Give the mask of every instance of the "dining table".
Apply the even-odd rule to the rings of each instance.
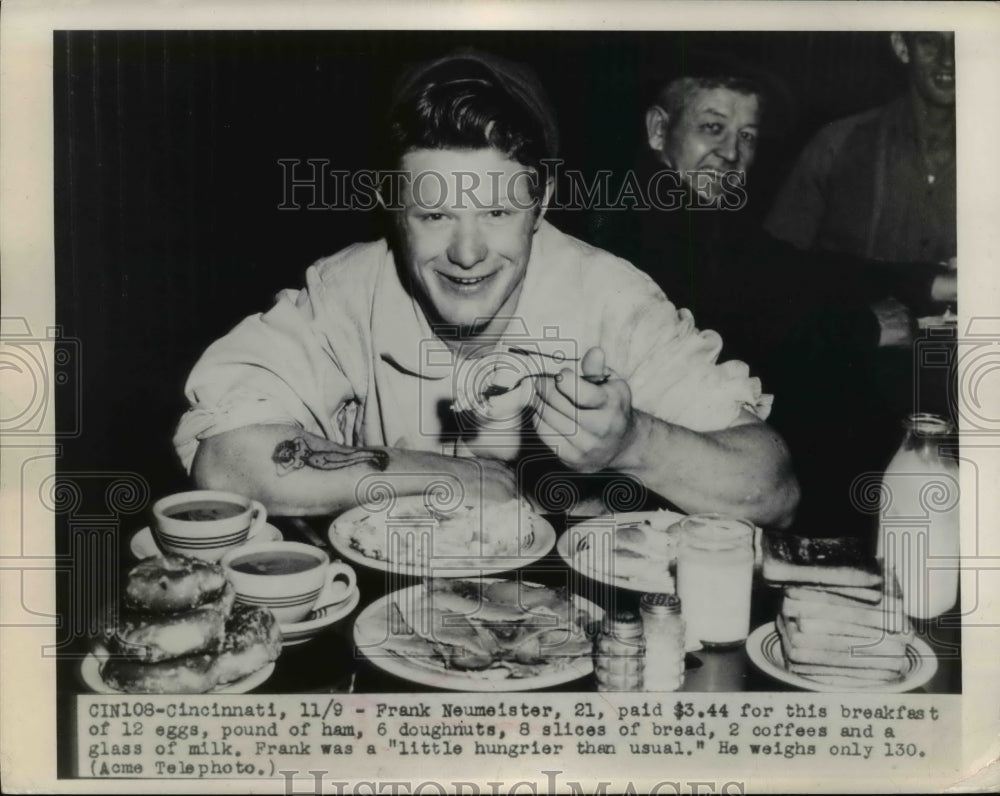
[[[261,693],[393,693],[430,692],[438,689],[399,677],[376,665],[356,648],[353,634],[354,620],[368,605],[393,591],[421,583],[419,578],[354,564],[360,598],[355,608],[306,642],[284,648],[269,679],[254,690]],[[787,692],[801,689],[768,674],[753,663],[744,643],[703,649],[687,652],[682,692]],[[638,611],[639,592],[598,582],[572,569],[554,549],[521,568],[493,576],[519,579],[523,583],[539,584],[580,594],[606,611],[620,608]],[[915,634],[936,654],[937,668],[933,675],[915,691],[919,693],[961,693],[961,607],[957,606],[947,613],[932,620],[913,620]],[[316,544],[326,549],[335,560],[339,556],[326,537],[331,517],[291,518],[277,517],[270,519],[286,539]],[[750,630],[772,622],[779,612],[783,589],[765,582],[757,565],[754,575],[751,595]],[[598,689],[593,673],[537,691],[586,692]],[[547,513],[544,517],[560,535],[585,518]]]

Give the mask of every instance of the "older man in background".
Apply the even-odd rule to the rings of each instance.
[[[644,116],[647,150],[638,170],[642,186],[679,185],[682,201],[641,211],[598,212],[589,227],[596,243],[627,257],[653,276],[675,302],[692,310],[705,326],[721,332],[729,354],[749,363],[765,382],[780,387],[772,419],[788,440],[804,490],[800,513],[805,533],[842,533],[846,522],[859,525],[849,506],[848,491],[855,475],[881,466],[896,437],[892,414],[871,387],[879,347],[897,342],[897,330],[883,324],[870,307],[897,294],[926,313],[940,308],[933,290],[949,272],[934,262],[874,262],[840,252],[804,252],[767,234],[746,207],[754,189],[752,174],[762,130],[778,126],[781,85],[773,75],[727,55],[703,54],[686,62],[684,72],[664,80]],[[840,442],[815,456],[823,425]]]

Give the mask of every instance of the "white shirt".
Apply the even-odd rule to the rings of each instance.
[[[456,382],[463,374],[448,346],[432,333],[423,312],[400,281],[392,253],[385,241],[353,245],[309,267],[304,290],[283,290],[271,311],[249,317],[206,350],[187,380],[186,395],[192,407],[181,419],[173,442],[184,465],[189,471],[199,440],[249,424],[290,423],[310,432],[349,446],[386,446],[449,453],[455,450],[446,428]],[[690,311],[676,309],[649,277],[625,261],[564,234],[544,221],[536,233],[518,306],[499,347],[509,345],[579,356],[595,345],[604,349],[607,365],[629,382],[635,409],[700,432],[728,428],[746,407],[765,420],[772,401],[742,362],[716,363],[723,342],[716,332],[696,330]]]

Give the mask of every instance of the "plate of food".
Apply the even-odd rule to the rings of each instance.
[[[100,637],[81,663],[81,676],[86,686],[101,693],[155,694],[224,692],[243,693],[267,680],[281,651],[281,629],[270,610],[235,603],[236,593],[219,564],[177,555],[146,558],[129,571],[121,602],[108,607],[103,620]]]
[[[522,691],[556,686],[587,676],[593,672],[592,650],[593,638],[604,611],[584,598],[537,584],[493,578],[431,579],[382,597],[363,610],[354,624],[355,647],[375,666],[402,679],[432,687],[463,691]]]
[[[571,527],[557,540],[556,549],[561,558],[575,571],[600,582],[635,591],[673,593],[675,589],[674,575],[679,537],[676,525],[685,515],[666,510],[651,512],[622,513],[589,519]]]
[[[429,505],[424,495],[397,498],[389,507],[373,511],[364,505],[348,511],[333,522],[327,534],[331,544],[344,559],[363,566],[412,576],[467,577],[494,574],[520,568],[545,556],[555,544],[555,531],[547,521],[533,512],[526,502],[516,499],[472,505],[460,505],[448,510],[440,510]]]
[[[776,622],[771,622],[757,628],[747,639],[746,648],[751,661],[761,670],[778,680],[805,690],[820,692],[862,692],[901,693],[914,690],[926,684],[937,670],[937,660],[933,651],[922,639],[912,638],[903,646],[901,654],[895,651],[888,653],[880,651],[878,645],[868,646],[869,642],[862,638],[854,639],[855,645],[835,650],[816,649],[811,655],[805,650],[792,652],[793,656],[802,656],[806,662],[786,659],[783,648],[783,642]]]
[[[903,608],[902,591],[895,575],[884,571],[883,563],[870,554],[861,541],[853,537],[809,538],[780,533],[769,533],[764,535],[762,575],[767,583],[783,590],[780,611],[775,621],[757,628],[747,640],[747,653],[756,666],[773,677],[806,690],[837,692],[876,692],[899,693],[919,688],[934,675],[938,662],[932,649],[916,636]]]

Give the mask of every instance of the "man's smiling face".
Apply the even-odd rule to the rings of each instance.
[[[717,199],[723,191],[721,176],[727,172],[739,172],[742,176],[752,163],[756,152],[760,107],[757,95],[738,92],[727,88],[695,88],[675,118],[668,118],[664,112],[662,128],[658,139],[650,138],[650,145],[660,151],[663,161],[677,170],[684,181],[700,194],[710,199]]]
[[[910,79],[915,89],[924,100],[933,105],[944,106],[952,106],[955,102],[955,78],[954,33],[919,32],[910,35],[905,38],[908,50]]]
[[[457,326],[463,334],[499,334],[516,308],[531,252],[532,238],[542,218],[531,192],[531,172],[496,150],[418,149],[403,156],[401,167],[408,177],[402,193],[403,205],[398,217],[402,243],[402,267],[431,322]]]

